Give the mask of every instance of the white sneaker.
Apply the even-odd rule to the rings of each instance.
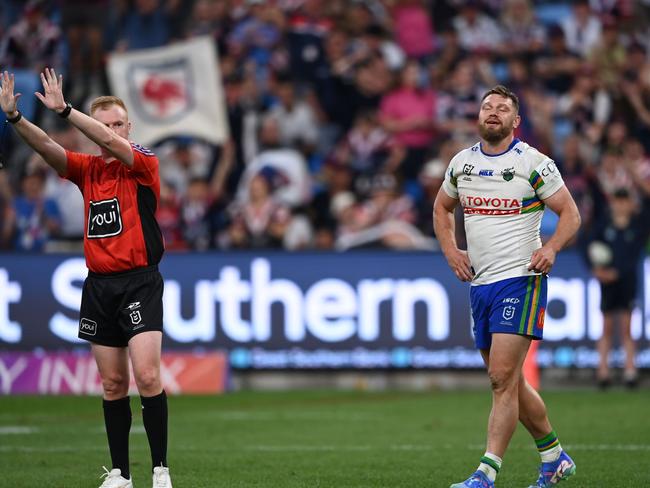
[[[152,488],[172,488],[172,484],[171,479],[169,473],[169,468],[162,466],[158,466],[154,468],[153,473],[152,482],[153,480]]]
[[[132,479],[126,479],[121,476],[121,470],[117,468],[113,469],[110,471],[105,467],[103,467],[105,473],[100,476],[105,479],[101,486],[98,488],[133,488]]]

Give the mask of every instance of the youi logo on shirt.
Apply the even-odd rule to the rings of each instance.
[[[122,230],[122,222],[119,202],[117,197],[110,199],[97,202],[91,201],[89,205],[87,235],[88,238],[101,238],[114,236],[120,234]]]

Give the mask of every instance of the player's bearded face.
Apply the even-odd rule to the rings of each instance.
[[[494,95],[490,95],[483,103],[479,115],[479,133],[482,139],[492,144],[500,142],[511,134],[518,124],[518,117],[514,109],[511,104],[503,101],[504,97],[499,97],[499,100],[493,100]],[[509,102],[509,99],[504,99]]]

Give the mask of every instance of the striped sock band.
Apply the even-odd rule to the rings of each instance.
[[[536,439],[535,442],[543,463],[552,462],[558,459],[562,451],[562,449],[557,435],[555,431],[551,431],[548,435],[540,439]]]
[[[489,452],[487,452],[481,457],[479,466],[476,471],[482,471],[493,482],[494,482],[499,471],[502,463],[502,459],[494,454]]]

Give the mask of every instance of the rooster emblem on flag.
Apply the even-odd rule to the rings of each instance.
[[[131,99],[135,101],[135,107],[141,117],[152,123],[168,124],[181,118],[194,108],[194,96],[192,88],[191,71],[186,59],[179,59],[175,61],[146,65],[132,65],[129,78],[129,89],[131,93]]]

